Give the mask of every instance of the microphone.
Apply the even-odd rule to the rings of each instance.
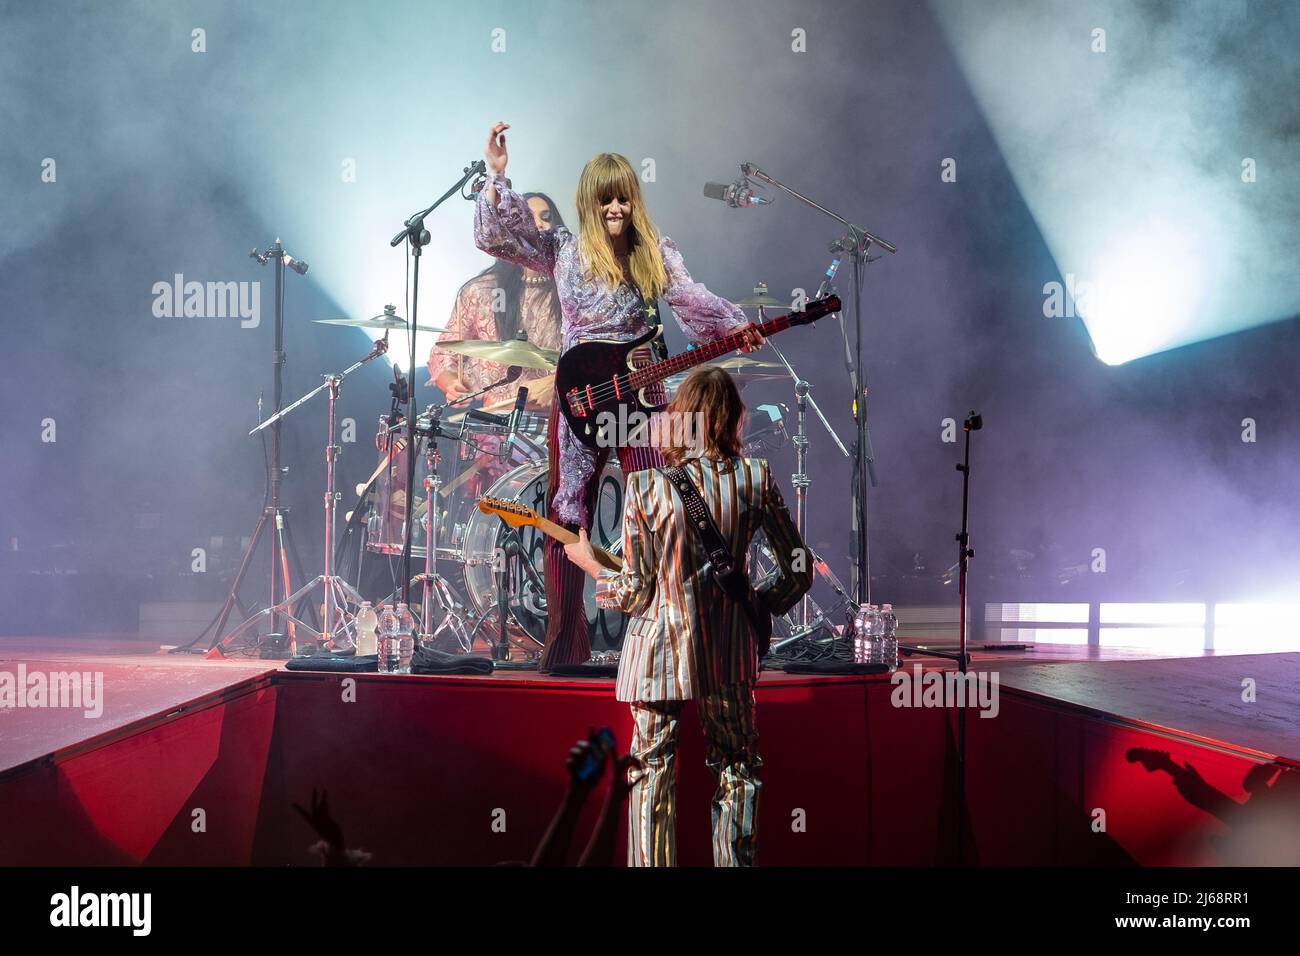
[[[820,299],[826,295],[830,288],[841,262],[840,258],[836,257],[832,261],[830,265],[825,272],[825,276],[815,295],[814,299]]]
[[[508,419],[500,415],[478,409],[469,409],[466,413],[466,417],[471,420],[499,427],[508,427]]]
[[[506,439],[508,444],[513,445],[515,436],[518,430],[518,426],[529,394],[529,389],[525,386],[519,386],[514,406],[510,413],[507,425],[507,434]]]
[[[742,178],[728,185],[710,182],[705,184],[703,192],[706,197],[726,202],[732,208],[747,207],[757,205],[770,204],[771,200],[763,197],[754,192],[747,180]]]

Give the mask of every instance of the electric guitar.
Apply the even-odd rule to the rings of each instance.
[[[628,342],[590,341],[576,344],[559,357],[555,375],[555,392],[561,397],[560,409],[574,435],[587,447],[597,449],[606,443],[600,439],[601,425],[607,421],[628,420],[623,416],[638,412],[647,416],[665,406],[648,404],[644,390],[666,378],[738,349],[745,343],[744,332],[738,331],[643,368],[633,368],[630,353],[652,339],[659,331],[652,330]],[[757,327],[766,338],[794,326],[809,324],[826,315],[838,312],[842,306],[837,295],[808,302],[804,311],[770,318]]]
[[[532,526],[544,534],[565,544],[579,541],[579,535],[539,515],[529,507],[509,500],[486,495],[478,501],[478,508],[485,514],[495,514],[512,527]],[[604,568],[617,572],[623,570],[620,558],[593,544],[592,548],[596,559]]]
[[[579,541],[578,535],[537,514],[532,508],[512,501],[491,496],[486,496],[478,500],[478,508],[485,514],[495,514],[512,527],[531,526],[548,536],[566,544]],[[766,655],[770,646],[772,630],[771,615],[764,612],[759,608],[754,590],[751,585],[747,600],[740,602],[758,641],[760,658]],[[622,562],[620,558],[593,544],[592,548],[596,561],[611,571],[618,572],[622,570]]]

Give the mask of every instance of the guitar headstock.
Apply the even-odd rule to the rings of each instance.
[[[809,324],[827,315],[841,311],[841,301],[837,295],[832,294],[817,300],[807,302],[803,311],[790,313],[788,319],[791,326]]]
[[[485,496],[478,501],[479,510],[485,514],[495,514],[512,527],[528,526],[536,526],[541,519],[533,509],[515,502],[491,496]]]

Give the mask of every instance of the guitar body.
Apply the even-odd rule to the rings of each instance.
[[[664,407],[649,403],[645,397],[646,389],[615,391],[606,387],[607,396],[592,394],[592,402],[583,404],[582,414],[562,398],[575,390],[585,396],[592,383],[610,382],[618,377],[621,382],[633,368],[631,353],[650,342],[659,332],[652,330],[635,339],[623,342],[596,340],[578,343],[560,355],[555,374],[556,394],[560,409],[574,435],[586,446],[595,450],[602,446],[598,436],[598,424],[606,419],[603,413],[610,412],[616,422],[637,411],[647,415]]]
[[[642,368],[632,365],[632,352],[650,342],[659,332],[652,330],[635,339],[624,342],[597,340],[578,343],[559,356],[555,375],[556,401],[571,430],[581,443],[594,450],[614,445],[609,437],[601,438],[601,425],[627,423],[631,415],[638,412],[648,416],[664,406],[649,403],[646,397],[650,387],[672,374],[682,372],[740,348],[746,343],[743,328],[692,349]],[[840,309],[839,296],[832,295],[806,303],[803,311],[769,319],[757,327],[765,338],[794,326],[809,324]]]

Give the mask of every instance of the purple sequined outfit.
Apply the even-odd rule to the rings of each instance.
[[[491,255],[554,277],[562,315],[562,349],[589,339],[631,340],[649,330],[646,307],[639,290],[626,281],[613,291],[586,274],[580,260],[577,236],[562,226],[550,231],[538,231],[526,200],[506,186],[504,177],[491,173],[489,180],[499,194],[496,208],[488,202],[485,190],[478,195],[475,216],[475,241],[478,248]],[[693,342],[712,340],[750,323],[741,308],[714,294],[691,277],[673,240],[661,237],[660,248],[669,280],[664,296],[682,328]],[[573,436],[566,421],[559,417],[560,481],[552,503],[552,518],[567,523],[588,524],[584,492],[595,469],[596,455]]]

